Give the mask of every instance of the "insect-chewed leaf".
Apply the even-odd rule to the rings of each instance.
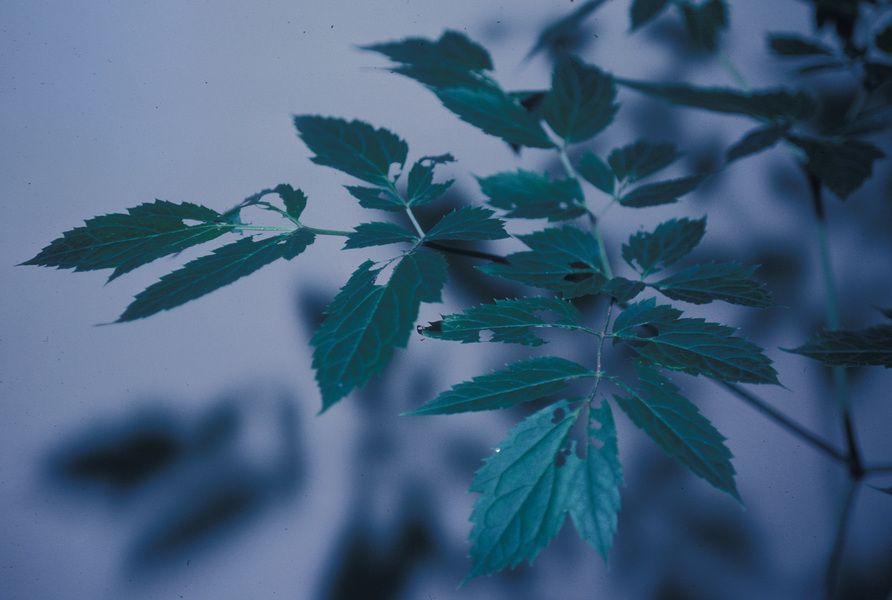
[[[811,138],[789,135],[788,139],[806,152],[808,170],[828,188],[843,200],[857,190],[872,173],[872,165],[875,160],[885,157],[884,153],[871,143],[856,139]]]
[[[586,64],[567,54],[560,54],[557,60],[552,79],[552,87],[545,100],[544,117],[551,129],[567,143],[572,143],[587,140],[603,130],[612,122],[619,106],[614,103],[616,92],[616,87],[612,77],[598,69]]]
[[[396,135],[385,129],[377,129],[366,123],[359,121],[346,121],[342,119],[303,115],[294,117],[294,123],[302,140],[315,155],[310,159],[315,163],[331,167],[372,184],[387,186],[390,181],[389,172],[392,164],[404,165],[408,151],[408,145]]]
[[[577,170],[581,176],[600,190],[608,194],[613,194],[615,182],[615,177],[613,172],[610,167],[590,151],[582,156],[577,167]]]
[[[816,106],[811,96],[803,91],[792,92],[785,89],[756,92],[745,92],[721,88],[701,88],[678,84],[656,84],[616,78],[617,82],[638,91],[679,105],[725,113],[746,115],[760,119],[776,119],[805,120],[814,114]]]
[[[814,56],[817,55],[832,56],[834,52],[819,40],[806,39],[794,34],[769,34],[768,39],[769,47],[772,53],[779,56],[790,57]]]
[[[437,328],[423,329],[424,334],[434,338],[459,341],[463,343],[479,342],[481,332],[488,331],[492,333],[491,342],[515,343],[536,346],[546,343],[532,332],[532,327],[549,327],[553,324],[537,313],[549,312],[557,315],[554,326],[573,326],[582,323],[582,315],[571,303],[563,300],[540,297],[528,297],[521,299],[500,299],[491,304],[485,304],[466,310],[462,314],[445,315]]]
[[[406,203],[410,206],[419,206],[437,199],[447,191],[455,180],[451,180],[441,183],[433,184],[433,173],[436,165],[455,161],[449,153],[438,156],[429,156],[419,159],[413,166],[408,176],[407,193],[408,199]]]
[[[689,36],[694,45],[701,49],[711,51],[716,49],[719,31],[727,26],[727,10],[722,0],[708,0],[702,4],[694,5],[689,2],[683,2],[681,6]]]
[[[179,204],[157,200],[128,209],[128,214],[117,213],[95,217],[86,221],[84,226],[70,230],[44,248],[33,258],[20,264],[74,269],[80,271],[114,268],[108,281],[161,257],[179,252],[189,247],[212,240],[231,230],[233,226],[222,222],[221,215],[210,208],[190,203]],[[199,221],[197,225],[187,225],[185,221]]]
[[[287,215],[293,219],[298,220],[307,204],[307,198],[303,191],[299,189],[296,190],[291,186],[287,184],[279,184],[273,191],[279,195],[285,207]]]
[[[472,568],[465,580],[517,565],[524,557],[531,562],[560,530],[566,518],[567,504],[579,467],[577,461],[568,461],[558,467],[559,458],[568,444],[568,434],[581,409],[570,410],[567,401],[560,401],[528,417],[510,431],[508,436],[477,472],[470,491],[481,493],[470,516],[474,525],[470,535]]]
[[[632,30],[636,29],[657,16],[667,5],[669,0],[634,0],[630,8],[632,24]]]
[[[351,249],[405,242],[415,243],[419,238],[401,226],[388,222],[371,222],[358,225],[354,229],[354,233],[350,234],[343,248]]]
[[[413,415],[446,414],[507,408],[548,396],[566,388],[566,380],[594,376],[593,372],[571,361],[557,357],[539,357],[533,359],[508,365],[508,370],[494,372],[490,374],[476,377],[469,381],[458,384],[416,410],[406,413]]]
[[[798,348],[786,351],[803,355],[833,366],[853,367],[870,366],[881,366],[892,369],[892,324],[883,324],[858,330],[843,330],[823,331]]]
[[[680,389],[656,371],[637,362],[636,367],[641,387],[627,397],[615,395],[616,402],[629,416],[636,426],[642,429],[670,456],[715,487],[741,501],[734,479],[735,471],[730,461],[732,454],[724,444],[725,439],[688,399],[680,394]]]
[[[536,43],[524,59],[528,60],[538,52],[549,49],[553,52],[564,50],[568,39],[572,39],[579,29],[583,21],[606,0],[590,0],[581,5],[573,12],[550,25],[539,36]]]
[[[466,206],[455,210],[445,215],[425,235],[425,241],[442,240],[489,240],[502,239],[509,236],[504,229],[504,222],[499,219],[492,218],[494,211],[481,207],[474,207]]]
[[[146,317],[161,311],[171,309],[216,290],[252,273],[279,258],[292,259],[306,249],[314,240],[314,235],[303,228],[292,233],[279,235],[258,241],[251,238],[245,238],[214,250],[212,254],[195,259],[174,272],[164,276],[157,282],[138,294],[116,322],[124,322]]]
[[[755,130],[749,133],[731,148],[727,151],[727,161],[729,162],[751,154],[753,154],[769,148],[782,139],[789,129],[789,123],[780,124],[775,123]]]
[[[682,313],[672,307],[656,305],[652,297],[632,305],[616,318],[613,328],[615,337],[628,342],[631,349],[654,365],[695,375],[703,375],[717,379],[733,382],[778,384],[777,375],[769,359],[762,354],[762,349],[745,339],[733,336],[736,329],[697,318],[679,318]],[[639,335],[639,329],[645,325],[657,331],[656,335]]]
[[[359,186],[344,186],[352,196],[359,200],[359,204],[364,208],[385,210],[390,211],[400,211],[405,209],[406,205],[401,198],[394,194],[392,190],[383,188]]]
[[[670,143],[653,143],[641,138],[633,143],[618,149],[613,150],[608,158],[608,162],[618,180],[626,179],[630,182],[635,182],[670,165],[680,156],[677,152],[675,145]]]
[[[637,187],[626,194],[618,201],[624,206],[638,208],[673,203],[680,197],[695,190],[706,177],[702,175],[698,175],[643,185]]]
[[[591,410],[587,432],[590,440],[582,460],[573,452],[566,454],[567,466],[575,462],[580,463],[574,471],[575,476],[567,503],[567,509],[581,538],[596,548],[606,561],[617,527],[617,513],[620,508],[619,486],[623,485],[622,467],[619,457],[616,428],[609,404],[603,401],[599,408]]]
[[[578,182],[571,180],[552,180],[546,175],[524,170],[513,172],[505,172],[478,179],[481,190],[489,199],[489,204],[499,209],[506,210],[508,217],[533,219],[546,218],[550,221],[568,220],[582,216],[586,212]]]
[[[573,227],[566,226],[562,228],[552,228],[526,235],[516,236],[532,250],[510,254],[507,258],[509,264],[489,264],[478,268],[491,275],[562,293],[565,298],[571,298],[599,293],[608,280],[598,267],[601,263],[597,240],[589,233]]]
[[[776,306],[771,295],[762,284],[749,278],[757,267],[753,266],[744,266],[736,262],[710,263],[694,266],[650,285],[671,299],[689,302],[696,304],[703,304],[718,300],[749,307],[764,308]]]
[[[630,237],[629,243],[622,246],[622,257],[630,267],[635,268],[645,276],[671,266],[694,249],[701,239],[705,231],[705,217],[698,220],[691,220],[684,218],[679,220],[673,219],[659,225],[654,232],[639,232]]]
[[[396,347],[405,347],[421,302],[439,302],[441,290],[448,278],[446,261],[441,255],[429,252],[416,252],[402,257],[394,269],[386,285],[376,285],[375,280],[382,269],[374,269],[373,261],[366,261],[356,270],[328,307],[325,318],[311,340],[314,347],[313,366],[322,395],[324,411],[384,369]]]
[[[435,92],[445,107],[467,122],[488,134],[498,137],[513,145],[540,148],[552,148],[554,145],[540,125],[537,119],[528,113],[518,100],[493,87],[474,89],[463,87],[437,88]]]

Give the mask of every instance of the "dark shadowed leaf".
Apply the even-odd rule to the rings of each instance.
[[[788,139],[806,152],[808,170],[815,176],[829,189],[844,200],[861,186],[865,180],[873,174],[872,166],[874,161],[885,157],[884,153],[871,143],[853,139],[810,138],[788,135]]]
[[[750,278],[757,266],[744,266],[736,262],[710,263],[691,267],[655,283],[649,284],[669,298],[697,304],[703,304],[718,300],[740,305],[758,308],[765,308],[776,306],[771,295],[762,284]]]
[[[652,232],[639,232],[630,237],[629,243],[622,246],[622,255],[627,264],[641,272],[645,276],[671,266],[694,249],[701,239],[705,231],[705,217],[698,220],[691,220],[684,218],[678,220],[674,219],[661,224]]]
[[[608,158],[608,162],[611,167],[616,178],[620,180],[626,179],[630,182],[634,182],[658,171],[670,165],[680,156],[677,152],[674,144],[668,143],[653,143],[645,139],[641,139],[622,148],[613,150]]]
[[[703,175],[695,175],[682,178],[641,185],[632,190],[619,199],[622,206],[639,208],[677,202],[678,198],[695,190],[707,177]]]
[[[802,346],[788,351],[806,356],[832,366],[854,367],[869,366],[882,366],[892,369],[892,325],[884,324],[863,329],[824,331],[818,334]]]
[[[364,122],[306,115],[294,117],[294,123],[302,140],[315,155],[310,159],[316,163],[334,168],[372,184],[387,186],[390,182],[389,171],[392,164],[404,165],[408,150],[407,144],[396,135],[385,129],[376,129]]]
[[[771,147],[779,141],[786,134],[789,129],[788,124],[779,124],[775,123],[750,132],[736,144],[727,151],[727,161],[730,162],[748,155],[756,153]]]
[[[414,164],[409,174],[407,187],[408,205],[413,206],[423,205],[440,197],[448,190],[454,180],[449,180],[442,183],[433,183],[433,173],[436,165],[455,161],[451,154],[423,157]]]
[[[882,30],[875,35],[874,42],[877,48],[878,49],[888,54],[892,54],[892,23],[890,23]]]
[[[358,225],[354,228],[354,232],[347,239],[344,246],[345,249],[351,249],[405,242],[413,243],[417,241],[418,237],[401,226],[388,222],[371,222]]]
[[[582,195],[578,183],[572,180],[551,180],[547,175],[524,170],[513,172],[505,172],[478,179],[481,190],[489,199],[488,203],[497,208],[508,211],[506,216],[516,218],[546,218],[550,221],[569,220],[585,214],[586,210],[582,202]]]
[[[687,2],[682,2],[681,7],[689,37],[696,47],[703,50],[714,51],[717,47],[719,31],[727,27],[727,10],[722,0],[708,0],[698,5]]]
[[[539,37],[536,43],[524,59],[527,60],[539,52],[548,49],[555,51],[564,49],[562,41],[572,36],[580,27],[583,21],[606,0],[590,0],[581,5],[573,12],[546,28]]]
[[[214,250],[212,254],[195,259],[176,271],[164,276],[157,282],[138,294],[116,322],[124,322],[146,317],[161,311],[171,309],[230,284],[242,277],[250,274],[279,258],[292,259],[306,249],[314,240],[314,235],[302,228],[292,233],[275,236],[257,241],[252,238],[245,238]]]
[[[657,16],[665,7],[668,3],[668,0],[633,0],[631,7],[631,12],[632,30],[635,30]]]
[[[725,439],[688,399],[679,394],[680,389],[656,371],[637,362],[636,367],[641,387],[632,394],[626,397],[615,395],[616,401],[638,427],[644,431],[670,456],[715,487],[741,501],[734,479],[735,471],[730,461],[732,454],[724,444]]]
[[[614,190],[615,180],[614,174],[608,165],[590,151],[582,156],[577,167],[577,170],[581,176],[601,191],[612,195]]]
[[[544,117],[551,129],[567,143],[579,142],[589,139],[607,127],[612,121],[618,109],[618,105],[614,104],[616,93],[616,86],[611,76],[568,55],[563,54],[558,57],[552,79],[552,87],[545,100]]]
[[[768,39],[769,47],[772,53],[779,56],[790,57],[817,56],[815,55],[829,56],[833,54],[832,50],[825,45],[819,40],[811,39],[807,39],[794,34],[769,34]]]
[[[424,237],[425,241],[444,240],[489,240],[502,239],[509,236],[504,229],[504,222],[499,219],[492,218],[494,211],[481,207],[473,207],[468,206],[456,209],[442,217],[427,233]]]

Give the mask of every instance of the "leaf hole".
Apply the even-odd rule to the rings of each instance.
[[[557,424],[564,420],[566,412],[563,408],[558,408],[554,410],[552,422],[553,424]]]

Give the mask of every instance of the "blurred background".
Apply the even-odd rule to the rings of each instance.
[[[458,162],[438,168],[440,178],[458,178],[447,199],[420,215],[430,220],[453,204],[483,201],[474,178],[521,166],[539,171],[560,168],[546,151],[513,150],[456,119],[416,82],[389,73],[383,58],[356,46],[458,30],[489,49],[504,89],[544,89],[551,79],[548,54],[522,62],[543,28],[581,5],[571,0],[436,3],[411,0],[235,3],[179,2],[125,3],[90,1],[6,3],[0,8],[0,178],[3,305],[0,338],[0,576],[4,598],[290,598],[336,599],[817,598],[846,482],[843,469],[710,382],[683,376],[675,379],[728,439],[746,509],[681,469],[617,412],[626,485],[609,569],[569,525],[534,563],[456,587],[467,572],[473,473],[525,411],[434,417],[398,417],[460,381],[530,355],[528,349],[487,345],[461,346],[414,336],[384,375],[322,415],[307,343],[328,301],[367,254],[340,250],[342,239],[321,238],[300,258],[278,263],[209,296],[146,320],[109,326],[134,295],[198,252],[158,261],[105,285],[106,272],[60,273],[20,265],[56,237],[90,218],[158,199],[194,202],[222,211],[264,188],[290,182],[310,196],[303,222],[319,228],[347,229],[369,217],[341,187],[355,181],[311,162],[291,123],[292,114],[311,114],[360,119],[394,131],[409,143],[410,159],[451,152]],[[677,204],[643,211],[613,210],[602,223],[609,249],[668,218],[708,216],[706,237],[691,260],[735,260],[763,265],[757,272],[783,307],[760,311],[708,304],[685,312],[738,326],[774,360],[785,388],[755,389],[767,402],[842,447],[828,372],[811,360],[777,350],[800,345],[825,322],[807,182],[783,150],[775,149],[741,162]],[[888,162],[877,162],[878,176],[847,202],[826,199],[844,326],[866,327],[883,319],[873,306],[892,307],[892,208]],[[623,77],[735,86],[718,61],[689,47],[676,10],[629,37],[629,2],[612,0],[595,12],[569,42],[586,61]],[[743,119],[675,109],[621,89],[618,122],[590,146],[599,155],[639,138],[676,141],[686,155],[671,175],[711,170],[723,152],[753,126]],[[766,31],[810,31],[812,16],[807,1],[730,2],[730,25],[721,45],[754,88],[792,83],[791,67],[768,56]],[[884,598],[892,587],[892,498],[865,487],[859,494],[845,549],[845,598]],[[877,368],[852,371],[850,381],[859,440],[869,464],[890,463],[890,374]],[[475,275],[472,260],[449,259],[455,282],[440,305],[422,306],[421,323],[484,300],[518,294],[518,289]],[[852,80],[827,76],[804,80],[818,95],[845,98]],[[586,349],[564,344],[554,350],[583,357]]]

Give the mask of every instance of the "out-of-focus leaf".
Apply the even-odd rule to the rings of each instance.
[[[546,218],[550,221],[566,220],[582,216],[587,211],[582,204],[581,193],[578,183],[572,180],[550,180],[547,174],[540,174],[524,170],[513,172],[505,172],[478,179],[481,190],[489,199],[488,203],[497,208],[508,211],[506,216],[514,218],[527,218],[531,219]]]
[[[788,135],[787,139],[804,151],[807,157],[807,169],[829,189],[844,201],[860,187],[872,174],[873,161],[885,157],[884,153],[871,143],[855,139],[810,138],[796,135]]]
[[[788,57],[819,56],[832,56],[834,52],[819,40],[809,39],[793,34],[769,34],[768,39],[769,47],[772,53],[779,56]]]
[[[364,208],[392,211],[399,211],[404,210],[406,206],[402,199],[395,195],[390,189],[359,186],[344,186],[352,196],[359,200],[359,204]]]
[[[589,150],[581,158],[577,167],[579,174],[597,188],[602,191],[608,194],[613,194],[615,182],[615,178],[614,174],[608,165]]]
[[[725,439],[706,418],[701,415],[695,405],[679,393],[680,389],[656,371],[637,362],[636,367],[641,388],[628,396],[614,396],[617,402],[637,426],[647,433],[666,453],[715,487],[726,492],[741,502],[734,479],[735,471],[730,461],[732,454],[724,444]]]
[[[669,0],[633,0],[630,11],[633,31],[657,16],[661,11],[663,11]]]
[[[585,64],[571,56],[563,54],[558,57],[552,79],[552,87],[545,100],[544,109],[544,118],[553,131],[567,143],[573,143],[587,140],[603,130],[612,122],[619,106],[614,103],[616,93],[616,87],[612,77],[593,67]]]
[[[622,206],[639,208],[677,202],[678,198],[695,190],[706,177],[702,175],[695,175],[682,178],[641,185],[632,190],[619,199]]]
[[[749,278],[757,267],[753,266],[744,266],[736,262],[710,263],[694,266],[650,285],[671,299],[700,304],[708,303],[717,300],[750,307],[765,308],[776,306],[770,293],[765,289],[763,284]]]
[[[353,274],[328,307],[325,318],[311,340],[314,350],[313,365],[322,395],[324,411],[384,369],[396,347],[405,347],[421,302],[439,302],[441,289],[448,278],[446,261],[440,254],[422,251],[404,255],[394,269],[386,285],[378,285],[374,282],[382,269],[375,269],[373,261],[366,261]]]
[[[561,41],[569,37],[578,30],[584,20],[595,10],[603,4],[606,0],[590,0],[581,5],[578,9],[546,28],[539,37],[536,43],[524,59],[528,60],[539,52],[548,48],[557,51],[563,49]]]
[[[713,52],[717,47],[717,40],[719,32],[727,27],[727,10],[722,0],[709,0],[699,5],[695,5],[689,2],[682,2],[681,7],[689,37],[697,48]]]
[[[212,240],[233,229],[231,224],[221,222],[223,217],[211,208],[189,203],[178,204],[157,200],[153,203],[145,203],[129,209],[127,214],[117,213],[95,217],[86,221],[84,226],[70,230],[41,250],[36,256],[20,264],[74,269],[80,271],[114,268],[108,281],[161,257],[179,252],[189,247]],[[185,221],[199,221],[197,225],[188,225]]]
[[[892,54],[892,23],[890,23],[882,30],[875,35],[874,40],[875,45],[879,50],[888,54]]]
[[[705,217],[698,220],[691,220],[684,218],[678,220],[674,219],[661,224],[652,232],[639,232],[630,237],[629,243],[622,246],[622,256],[629,266],[640,271],[643,277],[673,265],[679,260],[694,249],[701,239],[705,232]]]
[[[444,194],[452,184],[454,180],[449,180],[442,183],[433,184],[433,173],[436,165],[455,161],[451,154],[423,157],[414,164],[409,174],[407,188],[408,206],[417,206],[425,204],[438,198]]]
[[[613,331],[617,338],[626,341],[632,350],[652,365],[685,372],[692,375],[702,375],[730,382],[759,383],[778,383],[776,371],[771,365],[771,360],[763,355],[761,348],[742,338],[733,336],[734,328],[693,318],[679,318],[682,313],[673,307],[655,305],[655,300],[651,298],[631,305],[620,314],[614,322]],[[657,331],[656,335],[643,334],[640,328],[646,324]]]
[[[405,242],[414,243],[418,238],[401,226],[388,222],[372,222],[361,224],[355,227],[353,232],[347,239],[344,246],[345,249],[351,249]]]
[[[640,139],[633,143],[618,149],[613,150],[608,158],[608,162],[611,167],[616,178],[620,180],[626,179],[630,182],[635,182],[670,165],[679,157],[674,144],[668,143],[653,143],[644,139]]]
[[[755,130],[750,132],[736,144],[727,151],[727,161],[730,162],[748,155],[756,153],[771,147],[784,137],[789,129],[788,125],[775,123]]]
[[[860,330],[843,330],[823,331],[798,348],[786,351],[803,355],[833,366],[853,367],[874,366],[892,367],[892,324],[882,324]]]
[[[216,290],[252,273],[279,258],[292,259],[306,249],[314,240],[314,235],[303,228],[292,233],[284,234],[256,241],[252,238],[245,238],[214,250],[212,254],[195,259],[177,270],[164,276],[157,282],[138,294],[116,322],[124,322],[147,317],[163,310],[168,310]]]
[[[493,217],[494,211],[481,207],[473,207],[467,206],[455,210],[442,217],[425,235],[425,241],[442,240],[489,240],[502,239],[509,236],[504,229],[504,222]]]
[[[315,155],[310,159],[315,163],[331,167],[372,184],[386,186],[390,183],[389,171],[392,164],[404,165],[408,150],[407,144],[393,133],[385,129],[377,129],[366,123],[359,121],[346,121],[342,119],[303,115],[294,117],[294,123],[302,140]]]

